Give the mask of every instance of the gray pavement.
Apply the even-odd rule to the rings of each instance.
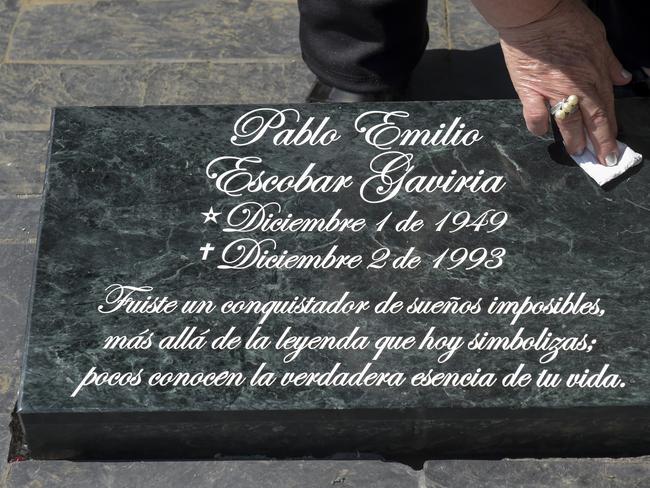
[[[650,459],[599,460],[429,461],[420,471],[401,464],[372,461],[212,461],[190,462],[61,462],[30,461],[5,463],[9,446],[8,423],[16,398],[39,208],[42,194],[50,111],[54,105],[134,105],[301,102],[313,77],[301,62],[297,37],[297,8],[293,0],[0,0],[0,487],[176,487],[183,486],[284,487],[515,487],[583,486],[587,487],[650,486]],[[496,42],[496,36],[466,0],[429,0],[430,49],[476,49]]]

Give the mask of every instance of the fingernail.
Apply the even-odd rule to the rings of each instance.
[[[632,74],[626,70],[624,69],[621,70],[621,75],[626,79],[630,79],[632,76]]]
[[[582,155],[585,151],[585,150],[584,146],[583,148],[573,153],[568,153],[573,157],[578,157]],[[563,144],[565,148],[566,151],[569,152],[565,142],[566,141],[562,141]]]
[[[605,159],[606,166],[610,167],[612,166],[616,166],[618,162],[618,156],[617,152],[613,152],[609,154],[608,154]]]

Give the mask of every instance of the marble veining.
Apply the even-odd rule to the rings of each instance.
[[[305,216],[321,216],[341,207],[343,215],[376,221],[391,210],[400,219],[416,209],[427,222],[436,222],[449,210],[483,211],[492,208],[508,211],[509,223],[497,233],[435,233],[430,227],[417,233],[401,234],[390,230],[340,234],[276,233],[279,247],[306,253],[336,240],[341,252],[359,250],[368,253],[381,245],[400,253],[412,246],[425,257],[448,247],[503,246],[508,252],[504,266],[497,270],[432,270],[424,266],[406,273],[389,270],[287,271],[219,270],[217,258],[201,262],[199,246],[208,241],[221,248],[237,236],[221,233],[219,225],[204,225],[201,211],[227,209],[248,198],[223,196],[206,176],[205,165],[218,155],[259,155],[265,171],[294,175],[313,160],[321,174],[350,174],[359,182],[368,174],[368,162],[375,153],[352,129],[354,119],[367,105],[295,105],[304,116],[330,116],[343,138],[329,147],[278,147],[262,142],[243,148],[229,144],[233,122],[251,106],[190,106],[130,108],[60,108],[55,111],[26,358],[19,409],[23,414],[101,412],[276,411],[382,409],[506,409],[594,407],[647,407],[650,402],[650,357],[647,328],[650,239],[650,174],[645,166],[613,188],[601,190],[576,166],[557,164],[549,155],[550,138],[536,138],[526,131],[516,101],[401,103],[413,127],[425,127],[459,113],[467,125],[479,128],[485,139],[467,148],[415,148],[417,174],[431,174],[476,168],[505,177],[508,189],[496,194],[464,193],[400,194],[386,204],[362,205],[356,185],[337,194],[266,195],[257,201],[280,200],[285,211]],[[371,336],[411,332],[422,334],[433,324],[445,335],[469,335],[476,330],[513,333],[522,325],[531,336],[548,326],[555,334],[588,334],[599,340],[592,353],[563,353],[549,367],[561,371],[593,370],[607,363],[624,377],[627,387],[614,389],[460,388],[255,388],[248,386],[225,388],[86,388],[74,399],[69,394],[90,367],[119,371],[145,369],[188,371],[227,369],[251,374],[262,361],[274,368],[325,371],[340,360],[349,370],[368,362],[370,351],[305,351],[294,364],[282,366],[277,351],[188,352],[184,351],[106,351],[100,346],[107,335],[133,335],[148,328],[160,335],[179,333],[187,324],[224,332],[233,325],[242,333],[255,327],[252,316],[102,315],[95,311],[109,283],[151,285],[158,295],[168,294],[178,299],[288,299],[301,294],[335,300],[347,289],[356,299],[383,300],[395,289],[404,298],[444,299],[450,296],[520,298],[529,295],[545,299],[582,291],[601,299],[606,312],[602,317],[527,317],[513,327],[505,318],[467,315],[429,317],[402,315],[273,316],[265,323],[265,332],[275,338],[287,324],[306,334],[345,334],[357,326]],[[458,353],[450,362],[437,366],[428,352],[386,352],[377,364],[378,371],[436,369],[447,371],[482,369],[503,372],[524,361],[533,373],[542,369],[531,352]],[[622,138],[638,151],[650,154],[650,100],[621,101],[620,106]]]

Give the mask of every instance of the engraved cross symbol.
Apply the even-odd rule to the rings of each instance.
[[[214,250],[215,250],[215,247],[210,244],[212,243],[207,243],[199,249],[202,251],[203,251],[202,260],[206,260],[208,256],[208,254]]]

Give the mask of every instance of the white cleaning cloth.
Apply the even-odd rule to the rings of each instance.
[[[594,148],[587,136],[587,147],[582,155],[578,156],[572,156],[573,160],[592,178],[601,186],[621,175],[634,166],[642,162],[643,156],[632,149],[624,143],[617,141],[619,154],[618,165],[609,167],[599,164],[598,160],[594,153]]]

